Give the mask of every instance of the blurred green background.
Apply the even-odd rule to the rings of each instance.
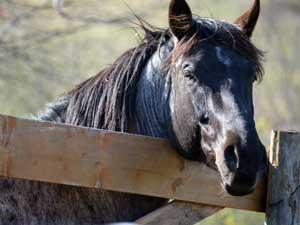
[[[134,24],[128,22],[132,17],[132,11],[154,25],[160,27],[167,27],[167,0],[65,0],[63,10],[60,14],[53,9],[51,0],[0,0],[0,113],[22,116],[34,114],[48,102],[52,101],[74,85],[99,72],[104,66],[109,64],[125,50],[137,44],[140,37],[133,28]],[[268,146],[270,129],[293,130],[300,130],[300,61],[300,0],[263,0],[261,17],[252,41],[266,53],[265,76],[261,84],[257,84],[254,89],[256,118],[257,127],[264,142]],[[232,21],[240,15],[252,4],[252,0],[188,0],[195,14]],[[264,215],[228,209],[200,223],[200,225],[236,225],[264,225]]]

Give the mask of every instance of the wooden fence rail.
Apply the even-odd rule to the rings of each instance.
[[[160,197],[169,198],[183,201],[256,211],[265,212],[265,187],[262,183],[254,194],[241,198],[234,197],[225,193],[220,185],[220,179],[217,173],[198,163],[187,161],[178,156],[166,140],[157,139],[135,135],[97,130],[60,124],[22,119],[0,115],[0,176],[33,180],[86,187],[95,188]]]
[[[234,197],[225,193],[220,185],[220,178],[216,172],[196,162],[186,161],[179,156],[166,140],[128,134],[70,126],[62,124],[16,118],[10,116],[0,115],[0,176],[79,186],[90,188],[100,188],[109,190],[175,199],[177,204],[171,203],[163,208],[148,215],[137,222],[143,225],[159,224],[156,221],[164,221],[163,225],[176,224],[189,224],[214,213],[224,207],[242,209],[260,212],[267,212],[267,225],[280,225],[285,224],[300,225],[300,134],[288,132],[273,132],[270,156],[270,166],[268,178],[268,195],[266,190],[267,186],[264,180],[260,182],[255,193],[245,197]],[[189,214],[188,222],[184,217]],[[203,211],[199,211],[199,206]]]

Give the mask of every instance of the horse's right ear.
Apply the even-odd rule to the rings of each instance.
[[[172,33],[177,39],[179,41],[193,29],[193,24],[194,24],[192,16],[192,13],[190,8],[185,0],[170,0],[169,7],[169,26],[170,30]]]
[[[245,34],[250,38],[252,35],[258,20],[260,12],[260,0],[254,0],[254,2],[251,8],[248,10],[241,16],[237,19],[236,19],[234,23],[238,25]]]

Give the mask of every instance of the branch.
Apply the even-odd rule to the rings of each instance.
[[[33,33],[29,35],[25,35],[18,40],[22,39],[21,44],[12,43],[0,41],[0,49],[2,49],[6,51],[9,55],[15,55],[15,53],[19,51],[23,51],[31,47],[36,44],[43,44],[48,42],[54,39],[65,37],[76,33],[82,31],[83,29],[87,29],[91,27],[93,25],[89,24],[84,24],[79,26],[67,29],[61,30],[57,30],[46,32],[39,36],[38,36],[34,33]]]
[[[31,19],[36,13],[41,11],[51,9],[49,8],[52,8],[47,5],[44,5],[40,6],[30,6],[30,10],[27,11],[19,14],[14,17],[7,23],[0,28],[0,38],[9,33],[13,30],[17,28],[21,23],[23,21],[27,19]],[[15,3],[10,2],[10,4],[14,4],[15,6]]]
[[[52,4],[54,9],[58,12],[59,15],[68,20],[86,23],[94,24],[98,23],[105,24],[110,24],[123,23],[128,21],[130,17],[126,16],[117,17],[110,19],[106,19],[95,17],[82,17],[75,15],[71,15],[67,13],[64,9],[64,1],[62,0],[52,0]]]

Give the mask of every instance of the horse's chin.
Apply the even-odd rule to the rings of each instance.
[[[239,188],[233,187],[229,185],[225,184],[222,185],[226,192],[231,195],[234,196],[243,196],[248,195],[253,193],[255,189],[254,187],[248,188]]]
[[[239,177],[235,174],[230,174],[226,176],[224,176],[223,177],[222,172],[218,171],[221,176],[221,183],[222,187],[229,195],[236,196],[245,196],[251,194],[255,191],[256,186],[256,182],[251,182],[252,179],[247,180],[247,182],[241,182],[240,177]]]
[[[229,185],[225,183],[222,177],[221,180],[222,178],[221,185],[225,192],[229,194],[229,195],[236,196],[243,196],[248,195],[254,192],[255,188],[254,187],[248,188],[244,188],[234,187]],[[216,161],[209,161],[209,160],[205,162],[207,166],[215,171],[217,171],[220,175],[220,172],[215,162]]]

